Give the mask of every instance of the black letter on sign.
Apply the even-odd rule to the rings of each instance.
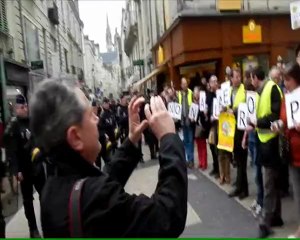
[[[240,123],[245,127],[246,127],[245,118],[245,113],[246,112],[240,111]]]
[[[247,104],[248,110],[249,113],[253,114],[255,109],[254,104],[254,99],[250,97],[249,96]]]
[[[229,105],[229,103],[227,101],[228,96],[227,98],[228,94],[228,89],[224,89],[226,90],[223,92],[224,99],[224,103],[225,105]],[[226,99],[226,103],[225,101]]]
[[[299,103],[300,102],[294,101],[290,103],[291,107],[291,111],[292,119],[295,120],[294,118],[294,114],[299,110]]]

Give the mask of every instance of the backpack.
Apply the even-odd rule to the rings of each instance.
[[[56,174],[56,168],[54,164],[49,157],[46,156],[43,152],[43,151],[38,148],[34,148],[31,155],[32,167],[33,183],[35,188],[39,194],[40,196],[42,191],[42,190],[49,176],[57,175]]]

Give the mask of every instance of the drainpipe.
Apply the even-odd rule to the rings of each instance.
[[[26,41],[25,36],[24,25],[24,21],[22,13],[22,5],[21,0],[18,0],[19,10],[20,23],[21,27],[22,37],[23,45],[23,49],[25,60],[28,65],[29,62],[28,57],[26,49]]]

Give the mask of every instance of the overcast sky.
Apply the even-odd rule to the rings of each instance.
[[[84,24],[84,34],[89,36],[90,39],[95,41],[95,42],[100,44],[100,51],[105,53],[106,49],[106,15],[108,15],[108,18],[111,29],[112,37],[113,38],[115,31],[116,26],[120,35],[121,20],[122,16],[122,8],[125,7],[125,0],[80,0],[79,3],[80,17]]]

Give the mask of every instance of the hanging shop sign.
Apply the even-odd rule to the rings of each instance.
[[[159,46],[157,53],[157,65],[159,65],[163,63],[164,61],[164,51],[162,46]]]
[[[243,43],[246,44],[261,43],[262,41],[262,28],[261,26],[256,24],[254,20],[250,20],[247,26],[243,26]]]

